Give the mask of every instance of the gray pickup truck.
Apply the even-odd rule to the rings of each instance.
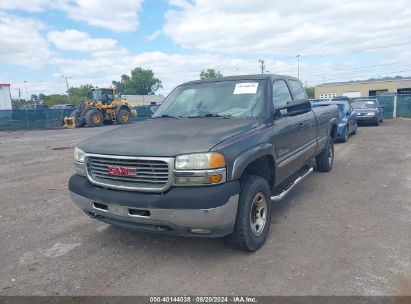
[[[74,153],[76,172],[69,180],[69,188],[72,200],[90,216],[107,223],[143,231],[184,236],[213,237],[226,237],[243,250],[255,251],[263,245],[269,231],[272,203],[279,201],[300,181],[313,171],[312,162],[315,158],[317,171],[327,172],[332,169],[334,156],[334,145],[338,124],[338,108],[332,105],[313,109],[300,82],[292,77],[276,75],[246,75],[184,83],[173,90],[149,120],[118,128],[80,143]]]

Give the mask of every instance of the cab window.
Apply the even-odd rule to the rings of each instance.
[[[291,101],[292,99],[289,89],[285,81],[283,80],[275,80],[273,83],[273,104],[275,109],[277,109],[283,107],[287,105],[287,102]]]
[[[288,82],[293,93],[294,100],[300,100],[307,99],[304,89],[299,81],[293,80],[289,80]]]

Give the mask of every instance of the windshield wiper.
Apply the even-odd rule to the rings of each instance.
[[[151,117],[155,119],[156,118],[173,118],[178,119],[182,117],[180,116],[174,116],[166,114],[162,114],[161,116]]]
[[[207,113],[203,115],[192,116],[188,116],[188,118],[196,118],[213,117],[229,118],[232,116],[226,116],[215,113]]]

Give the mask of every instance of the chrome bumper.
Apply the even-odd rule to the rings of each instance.
[[[99,220],[110,223],[142,231],[162,233],[189,236],[218,237],[229,234],[233,231],[236,217],[239,195],[237,194],[230,197],[226,204],[216,208],[206,209],[139,209],[100,201],[96,202],[72,192],[70,192],[72,201],[89,215]]]

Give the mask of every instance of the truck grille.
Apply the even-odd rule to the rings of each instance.
[[[148,158],[113,156],[93,156],[86,156],[87,170],[87,175],[90,182],[97,185],[115,189],[151,192],[162,192],[169,188],[171,181],[170,172],[173,172],[171,167],[173,163],[172,158]],[[124,174],[124,170],[130,170],[129,174]]]

